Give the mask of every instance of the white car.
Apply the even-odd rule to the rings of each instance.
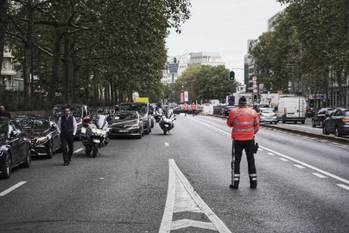
[[[276,124],[278,123],[278,119],[276,114],[273,109],[274,108],[260,108],[260,123],[265,123]]]

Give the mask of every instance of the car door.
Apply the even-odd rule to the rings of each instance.
[[[338,118],[341,116],[341,111],[342,110],[338,109],[336,111],[331,114],[329,124],[329,131],[333,133],[335,132],[336,127]]]
[[[26,140],[26,136],[24,132],[20,126],[14,122],[11,122],[12,126],[16,133],[18,138],[19,144],[19,151],[20,162],[22,162],[26,158],[28,150],[28,144]]]
[[[13,124],[9,123],[8,138],[8,144],[10,145],[11,149],[12,160],[12,164],[18,164],[20,161],[21,163],[21,155],[20,151],[21,149],[20,140],[18,134],[13,126]]]

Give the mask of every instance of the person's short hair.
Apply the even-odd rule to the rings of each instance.
[[[239,106],[243,106],[247,105],[247,100],[245,96],[241,96],[243,97],[240,97],[239,102]]]
[[[62,109],[63,111],[67,109],[71,110],[70,106],[68,105],[64,105]]]

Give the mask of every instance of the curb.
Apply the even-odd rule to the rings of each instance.
[[[349,139],[336,137],[334,136],[325,135],[312,133],[311,132],[296,130],[298,129],[293,129],[280,127],[276,125],[261,124],[262,127],[276,129],[284,131],[298,134],[311,137],[328,140],[331,141],[338,142],[344,144],[349,145]],[[208,115],[214,117],[226,119],[226,117],[218,115]]]

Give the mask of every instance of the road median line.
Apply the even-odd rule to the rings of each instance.
[[[2,197],[15,190],[28,182],[24,181],[21,181],[7,189],[0,193],[0,197]]]

